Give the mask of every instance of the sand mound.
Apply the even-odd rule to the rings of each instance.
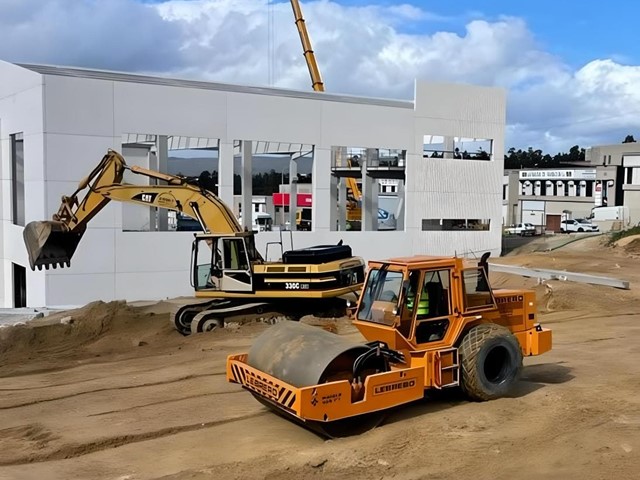
[[[640,236],[635,236],[632,240],[624,245],[624,249],[627,254],[634,255],[640,255]]]
[[[631,243],[635,242],[636,240],[640,240],[640,235],[629,235],[631,236],[624,237],[619,240],[615,242],[615,246],[620,247],[624,247]]]
[[[26,324],[0,329],[0,365],[5,366],[21,364],[28,360],[44,360],[58,358],[79,358],[129,350],[133,347],[146,346],[153,342],[176,334],[169,324],[168,314],[151,311],[145,308],[128,306],[124,301],[103,302],[98,300],[79,309],[62,312]]]

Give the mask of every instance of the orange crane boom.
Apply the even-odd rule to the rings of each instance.
[[[298,0],[291,0],[291,5],[294,13],[295,23],[299,33],[303,49],[303,54],[307,64],[312,82],[312,87],[314,91],[324,92],[324,86],[311,44],[310,38],[307,31],[300,4],[299,4]]]

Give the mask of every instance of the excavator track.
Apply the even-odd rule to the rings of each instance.
[[[254,299],[201,299],[198,303],[197,299],[180,299],[173,301],[175,305],[170,318],[170,322],[179,333],[186,335],[208,332],[224,327],[225,323],[233,322],[242,324],[257,321],[269,323],[275,323],[281,320],[298,320],[306,315],[312,315],[322,318],[340,317],[346,314],[346,300],[338,297],[334,299],[324,299],[320,301],[313,299],[304,300],[293,302],[287,299],[265,299],[265,301],[254,301]]]

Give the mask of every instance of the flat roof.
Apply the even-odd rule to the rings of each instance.
[[[37,64],[17,63],[16,65],[40,74],[124,82],[154,85],[158,85],[221,91],[227,92],[299,98],[357,104],[361,104],[409,109],[413,109],[415,104],[411,101],[407,101],[334,94],[323,92],[305,91],[267,87],[246,86],[222,83],[137,74],[122,72],[74,67]]]

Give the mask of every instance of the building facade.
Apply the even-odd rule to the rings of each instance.
[[[640,222],[640,145],[634,142],[621,144],[594,146],[586,149],[585,155],[588,162],[597,169],[597,180],[596,206],[624,206],[629,208],[629,223],[634,225]]]
[[[585,149],[585,162],[581,165],[566,165],[560,168],[550,169],[529,169],[504,171],[503,180],[503,225],[507,226],[519,223],[531,223],[537,227],[538,232],[560,232],[560,223],[563,219],[591,217],[594,208],[609,206],[623,206],[629,209],[622,222],[606,221],[600,223],[600,231],[607,231],[612,228],[625,228],[640,222],[640,148],[634,143],[612,145],[595,146]]]
[[[0,194],[2,201],[0,224],[1,279],[0,303],[3,307],[80,305],[93,300],[165,298],[191,294],[189,273],[192,233],[171,231],[159,214],[151,221],[148,210],[135,210],[135,206],[111,202],[90,223],[69,268],[31,272],[22,237],[23,226],[30,221],[48,219],[58,208],[61,195],[70,195],[110,148],[125,152],[129,163],[165,171],[168,164],[167,153],[184,147],[209,149],[216,155],[218,197],[233,207],[234,164],[241,163],[243,205],[252,204],[251,165],[253,155],[276,152],[290,155],[289,174],[293,179],[298,158],[312,158],[312,232],[293,232],[294,248],[343,242],[350,244],[355,254],[370,259],[419,254],[479,256],[487,250],[498,256],[501,248],[501,216],[500,187],[503,170],[506,95],[503,89],[417,82],[413,101],[400,101],[170,79],[101,71],[0,62]],[[363,231],[353,232],[340,230],[344,173],[337,168],[336,153],[357,147],[368,153],[361,169],[363,192]],[[376,231],[374,222],[381,179],[399,179],[397,212],[403,220],[396,231]],[[491,146],[480,155],[444,155],[438,158],[425,152],[425,138],[443,137],[443,150],[453,150],[466,138],[465,154],[476,138]],[[386,167],[379,160],[379,152],[403,152],[403,165]],[[278,232],[265,232],[257,235],[257,247],[264,253],[267,242],[277,241]],[[136,232],[126,227],[147,222],[151,227]],[[144,147],[146,138],[153,138],[153,145]],[[147,151],[133,152],[142,145]],[[289,197],[295,202],[296,188]]]

